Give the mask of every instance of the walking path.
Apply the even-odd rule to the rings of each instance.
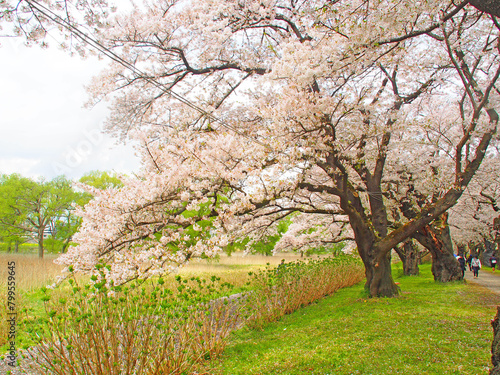
[[[465,279],[469,282],[478,284],[487,288],[496,294],[500,295],[500,270],[497,270],[493,273],[483,270],[487,267],[483,266],[483,267],[479,272],[478,278],[473,278],[473,272],[466,270],[465,273]]]

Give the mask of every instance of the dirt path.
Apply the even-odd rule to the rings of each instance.
[[[500,270],[496,270],[495,273],[489,271],[485,271],[486,267],[483,267],[479,272],[478,278],[474,278],[472,272],[467,270],[465,272],[465,279],[469,282],[478,284],[487,288],[496,294],[500,295]]]
[[[34,363],[30,358],[18,356],[16,359],[16,366],[14,367],[8,365],[7,357],[3,356],[0,360],[0,375],[40,375],[40,373],[34,370],[30,366]]]

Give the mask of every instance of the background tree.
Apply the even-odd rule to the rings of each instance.
[[[50,245],[52,251],[57,251],[64,253],[70,245],[74,235],[78,230],[81,224],[81,218],[75,215],[75,211],[77,206],[83,207],[91,198],[88,194],[78,191],[73,188],[73,182],[64,178],[58,178],[55,191],[53,192],[58,194],[53,196],[53,199],[58,199],[61,204],[60,208],[57,213],[52,218],[49,222],[48,226],[50,234],[46,240],[47,245]]]
[[[20,224],[26,219],[26,212],[21,212],[17,206],[16,208],[16,200],[15,195],[16,189],[22,185],[22,176],[15,174],[11,175],[0,175],[0,237],[2,241],[7,244],[9,252],[14,245],[15,252],[18,252],[19,244],[24,243],[29,238],[26,234],[25,231],[20,228]]]
[[[395,247],[394,251],[395,250],[403,264],[403,270],[404,274],[408,276],[412,276],[419,275],[419,265],[422,259],[428,252],[422,250],[418,248],[413,239],[409,239],[401,244]]]
[[[123,186],[123,184],[119,177],[116,173],[105,171],[92,171],[83,175],[79,180],[79,182],[96,188],[101,190],[111,188],[119,188]]]
[[[483,166],[470,185],[462,198],[454,209],[450,212],[450,220],[453,237],[459,246],[464,247],[469,244],[469,249],[471,253],[479,255],[485,254],[484,260],[485,264],[489,264],[489,259],[491,255],[499,250],[499,228],[494,224],[499,221],[500,213],[499,199],[500,197],[500,167],[499,152],[498,148],[492,148],[488,154]]]
[[[45,239],[45,245],[53,251],[65,252],[70,244],[74,235],[78,230],[81,224],[81,218],[75,214],[76,205],[82,207],[92,199],[92,194],[84,192],[75,191],[72,186],[72,181],[62,179],[67,186],[65,188],[67,195],[65,200],[69,199],[72,203],[59,213],[59,215],[50,220],[48,226],[50,235]],[[92,171],[83,175],[79,180],[79,182],[97,189],[119,188],[123,185],[120,179],[115,174],[104,171]]]
[[[25,238],[33,239],[38,245],[39,258],[43,258],[45,237],[50,234],[56,238],[61,235],[53,232],[61,228],[59,221],[73,209],[72,205],[78,195],[72,190],[72,182],[62,177],[55,178],[51,181],[36,181],[16,175],[12,175],[4,178],[0,187],[0,192],[2,204],[2,209],[0,218],[2,227]],[[76,229],[75,225],[72,230]]]

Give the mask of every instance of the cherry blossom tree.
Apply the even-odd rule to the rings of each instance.
[[[403,273],[408,276],[419,275],[419,265],[422,259],[428,252],[424,250],[419,249],[415,244],[412,238],[410,238],[400,245],[396,246],[394,249],[398,255],[402,263],[403,267]]]
[[[499,205],[500,193],[500,182],[499,178],[500,174],[499,168],[500,164],[498,146],[489,151],[481,169],[476,175],[457,205],[450,210],[450,218],[451,228],[454,240],[460,248],[464,248],[470,243],[472,248],[475,252],[476,246],[486,249],[489,255],[497,250],[500,243],[500,209]]]
[[[109,263],[109,278],[116,283],[161,273],[195,256],[214,254],[228,242],[248,235],[254,242],[276,232],[276,224],[293,213],[302,218],[295,229],[302,244],[316,237],[316,242],[353,238],[366,270],[366,288],[372,296],[393,296],[399,292],[391,277],[390,250],[445,214],[460,198],[482,162],[498,127],[496,82],[500,73],[497,19],[464,2],[457,4],[450,1],[399,2],[266,0],[258,2],[205,0],[196,2],[163,0],[151,3],[99,26],[96,37],[115,60],[89,87],[94,100],[110,99],[112,114],[108,122],[108,131],[124,138],[130,137],[142,142],[143,170],[138,179],[128,179],[123,188],[93,193],[97,197],[82,210],[84,222],[77,239],[79,245],[68,252],[60,261],[79,270],[91,270],[99,262]],[[414,177],[415,188],[423,197],[410,219],[396,221],[390,197],[395,186],[405,186],[408,174]],[[187,235],[195,230],[200,236]]]
[[[411,237],[420,243],[426,250],[430,252],[432,259],[432,272],[435,280],[441,282],[446,282],[460,280],[463,278],[462,272],[456,259],[448,221],[448,212],[445,212],[436,219],[415,232]],[[425,204],[427,200],[436,202],[443,193],[442,186],[434,186],[434,191],[424,194],[415,189],[415,184],[410,178],[404,188],[399,190],[403,190],[403,194],[393,194],[392,199],[397,198],[400,205],[396,205],[395,209],[399,209],[400,212],[396,212],[394,216],[401,226],[401,219],[411,220],[415,218],[419,211],[419,207]],[[416,268],[419,251],[412,243],[411,238],[400,247],[394,248],[403,262],[403,263],[413,267],[413,271],[409,270],[405,270],[408,274],[417,273]],[[434,159],[434,174],[438,174],[437,164]]]
[[[44,0],[40,1],[14,0],[2,0],[0,4],[0,37],[23,37],[27,44],[38,44],[42,47],[46,47],[55,41],[60,47],[69,49],[73,52],[78,52],[81,56],[85,56],[90,52],[95,53],[76,35],[80,27],[84,33],[94,33],[106,26],[108,17],[117,9],[104,0],[91,0],[62,1]],[[51,42],[47,42],[49,33],[52,38]]]

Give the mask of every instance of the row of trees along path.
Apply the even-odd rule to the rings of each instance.
[[[114,8],[87,2],[72,8],[49,0],[46,7],[35,0],[0,2],[1,20],[18,35],[45,46],[45,31],[55,25],[82,55],[98,50],[113,61],[89,86],[90,104],[109,99],[111,113],[105,129],[111,134],[138,143],[144,166],[138,178],[125,181],[123,189],[99,192],[80,214],[84,223],[73,240],[78,244],[60,258],[61,263],[87,273],[99,263],[110,263],[110,277],[117,283],[154,276],[197,256],[212,256],[230,243],[244,238],[250,245],[275,234],[279,223],[290,217],[297,234],[289,244],[295,248],[350,240],[357,248],[365,268],[366,288],[371,296],[396,296],[399,290],[391,275],[391,251],[412,237],[426,246],[440,245],[434,255],[434,268],[450,281],[461,276],[451,254],[440,250],[446,246],[448,212],[474,184],[473,178],[489,163],[497,166],[500,155],[497,138],[500,70],[498,7],[496,1],[397,1],[377,2],[344,0],[299,2],[282,0],[253,2],[216,1],[155,1],[128,14],[115,15]],[[92,38],[79,30],[92,30]]]

